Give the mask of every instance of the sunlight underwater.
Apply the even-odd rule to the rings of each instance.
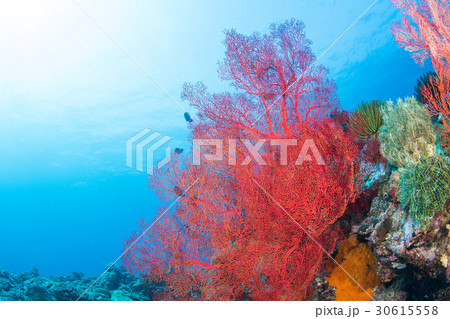
[[[225,31],[225,56],[218,66],[218,77],[236,88],[236,92],[210,93],[204,83],[184,83],[181,96],[197,113],[184,113],[190,132],[190,140],[212,139],[226,141],[222,150],[224,160],[202,160],[197,166],[193,160],[194,154],[179,147],[173,153],[169,162],[149,177],[148,185],[162,203],[153,220],[139,220],[137,230],[124,241],[121,265],[108,264],[102,277],[87,277],[80,273],[56,277],[42,277],[36,269],[19,274],[0,269],[0,300],[371,300],[450,300],[450,294],[450,22],[450,2],[446,0],[391,0],[404,19],[392,25],[392,31],[399,46],[409,52],[416,63],[432,62],[433,70],[418,79],[413,96],[401,96],[395,101],[365,100],[351,113],[341,108],[335,85],[326,68],[318,63],[306,36],[304,22],[294,19],[271,25],[267,34],[244,35],[233,29]],[[255,158],[248,160],[249,148],[262,141],[258,149],[261,166]],[[300,165],[296,164],[297,156],[305,151],[304,145],[308,145],[309,157]],[[214,147],[201,149],[205,153],[214,153]],[[282,144],[285,140],[296,140],[295,144]],[[234,165],[230,165],[229,157],[234,157]],[[283,155],[283,145],[290,151]]]

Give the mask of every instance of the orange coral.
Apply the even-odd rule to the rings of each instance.
[[[373,295],[373,288],[382,284],[376,274],[376,260],[370,248],[367,244],[358,242],[356,238],[349,238],[338,248],[338,253],[335,259],[342,267],[338,267],[335,263],[330,261],[328,269],[328,276],[327,280],[330,285],[336,287],[336,301],[367,301],[372,299]],[[361,287],[357,285],[354,280],[358,282]],[[349,275],[353,276],[353,281]],[[364,288],[365,292],[360,288]],[[343,269],[348,273],[347,275]]]

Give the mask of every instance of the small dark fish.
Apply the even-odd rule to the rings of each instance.
[[[183,153],[183,148],[175,148],[175,152],[174,150],[175,154],[179,154]]]
[[[270,92],[268,93],[263,93],[263,97],[267,100],[271,100],[275,99],[277,95],[274,93],[270,93]]]
[[[185,120],[190,123],[193,122],[193,121],[189,113],[187,112],[185,112],[184,115]]]
[[[174,193],[178,196],[187,196],[184,191],[183,189],[178,186],[175,186],[173,189]]]

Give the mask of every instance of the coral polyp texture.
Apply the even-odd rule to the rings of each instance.
[[[436,134],[430,119],[420,104],[412,97],[408,97],[404,100],[398,99],[395,109],[392,101],[388,101],[381,109],[383,120],[383,124],[380,129],[379,136],[381,154],[395,166],[401,168],[418,163],[421,157],[430,157],[435,155],[436,151]]]
[[[450,195],[450,166],[447,160],[437,154],[436,156],[425,158],[421,158],[417,164],[402,172],[399,183],[399,199],[402,205],[407,208],[410,215],[417,221],[426,221],[432,218],[435,212],[443,210]]]
[[[350,237],[344,243],[339,246],[338,253],[334,261],[329,261],[329,274],[327,280],[330,286],[336,287],[335,293],[337,301],[367,301],[373,299],[373,289],[381,284],[376,272],[376,259],[367,243],[359,243],[355,237]],[[337,262],[340,266],[336,265]]]
[[[382,116],[380,111],[380,107],[384,104],[384,101],[374,100],[370,102],[362,102],[360,106],[355,110],[354,114],[350,117],[349,121],[349,125],[350,129],[354,136],[360,139],[364,140],[377,135],[378,131],[382,124]]]

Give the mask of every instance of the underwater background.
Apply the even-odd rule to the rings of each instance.
[[[155,130],[173,138],[169,145],[189,150],[189,130],[183,116],[185,110],[195,116],[195,110],[180,99],[183,82],[204,81],[211,91],[234,90],[216,77],[217,61],[223,58],[223,30],[233,28],[244,35],[254,32],[267,33],[269,24],[295,18],[305,22],[306,36],[313,41],[312,50],[319,57],[360,15],[374,1],[287,1],[275,4],[271,1],[221,2],[195,1],[167,1],[163,2],[133,1],[76,1],[121,45],[144,67],[159,84],[185,108],[181,109],[74,3],[57,1],[21,1],[0,4],[0,150],[0,268],[19,274],[36,267],[43,276],[68,275],[77,271],[91,277],[102,273],[106,265],[121,255],[124,239],[137,229],[137,222],[141,217],[150,220],[161,203],[147,185],[148,175],[126,166],[126,141],[144,128]],[[329,78],[335,80],[342,109],[352,111],[363,100],[394,100],[413,95],[417,78],[432,68],[428,60],[424,66],[417,65],[408,53],[394,42],[390,23],[399,20],[400,14],[388,1],[379,1],[319,59],[330,71]]]

